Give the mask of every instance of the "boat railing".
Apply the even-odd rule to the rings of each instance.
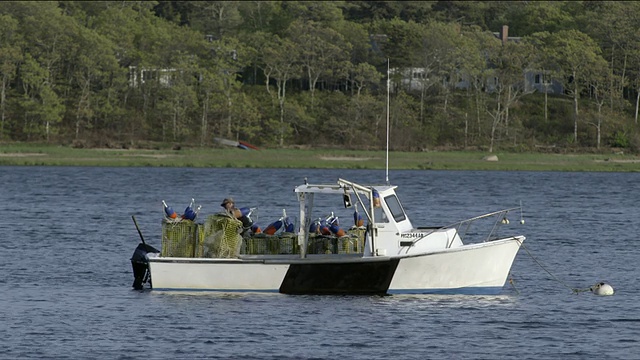
[[[522,207],[515,207],[513,208],[504,209],[463,220],[440,228],[441,229],[455,228],[458,235],[463,243],[467,243],[469,237],[474,237],[475,241],[472,242],[486,242],[499,238],[498,233],[502,226],[510,224],[511,222],[508,218],[508,213],[520,210],[520,216],[522,221]],[[449,245],[453,242],[453,238]]]

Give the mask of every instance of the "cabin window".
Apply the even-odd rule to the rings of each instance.
[[[534,79],[534,83],[537,84],[542,84],[547,85],[551,83],[549,79],[548,78],[547,74],[536,74]]]
[[[398,199],[395,195],[391,195],[384,198],[384,199],[390,211],[393,218],[396,222],[400,222],[406,219],[406,216]]]
[[[416,79],[425,79],[425,73],[423,72],[413,72],[412,75],[413,78]]]
[[[387,223],[390,221],[389,220],[386,214],[382,208],[380,207],[376,207],[378,208],[374,208],[374,212],[375,222],[378,223]]]

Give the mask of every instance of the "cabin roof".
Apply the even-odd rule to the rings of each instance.
[[[353,192],[352,188],[343,186],[338,184],[306,184],[297,186],[294,190],[297,193],[311,193],[334,194],[344,194],[345,190],[349,193]],[[369,186],[381,193],[391,190],[394,190],[398,186],[384,185],[374,185]],[[365,194],[367,193],[358,189],[358,193]]]

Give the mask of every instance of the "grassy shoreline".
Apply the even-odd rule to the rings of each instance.
[[[165,149],[152,150],[138,149],[81,149],[52,145],[28,144],[0,144],[0,166],[86,166],[109,167],[201,167],[224,168],[310,168],[333,169],[385,169],[386,151],[364,151],[329,149],[268,149],[256,151],[233,148],[188,148],[179,150]],[[535,153],[504,153],[498,152],[493,154],[477,151],[451,151],[403,152],[391,151],[389,155],[389,169],[449,170],[558,171],[594,171],[633,172],[640,171],[640,157],[634,155],[614,154],[557,154]],[[484,158],[489,155],[496,155],[499,161],[488,161]]]

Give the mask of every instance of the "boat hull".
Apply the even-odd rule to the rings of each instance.
[[[520,236],[460,247],[443,251],[408,256],[380,257],[363,257],[345,256],[298,258],[257,257],[234,259],[149,258],[149,264],[154,290],[184,291],[257,292],[276,292],[288,294],[430,294],[437,293],[460,294],[496,294],[502,290],[514,259],[524,238]]]
[[[438,293],[443,294],[496,294],[501,291],[506,281],[514,259],[524,238],[514,238],[464,246],[451,250],[434,253],[427,256],[415,256],[402,259],[395,273],[388,292],[394,294]]]

